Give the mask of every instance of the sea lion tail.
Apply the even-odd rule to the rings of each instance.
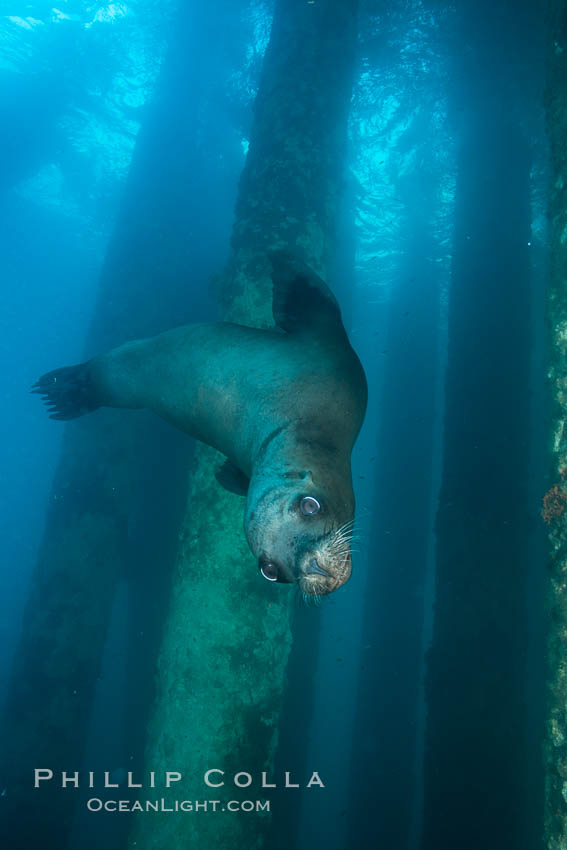
[[[78,365],[59,368],[42,375],[32,387],[31,392],[40,394],[49,412],[49,417],[58,420],[68,420],[76,418],[97,409],[100,405],[97,399],[91,376],[90,361]]]

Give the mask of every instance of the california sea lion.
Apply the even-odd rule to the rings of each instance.
[[[77,366],[60,368],[42,376],[32,390],[43,395],[52,419],[69,420],[101,407],[149,408],[175,426],[223,453],[228,459],[216,474],[218,482],[228,489],[246,496],[245,535],[263,576],[271,582],[297,582],[304,593],[315,596],[331,592],[346,582],[351,573],[351,541],[354,509],[350,456],[366,410],[367,388],[363,369],[346,336],[338,303],[325,283],[307,265],[281,252],[271,255],[273,271],[273,316],[277,329],[267,330],[226,323],[184,325],[148,339],[132,341]]]

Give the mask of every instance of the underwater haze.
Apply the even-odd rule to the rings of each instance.
[[[383,848],[387,850],[532,850],[561,847],[562,802],[549,796],[549,762],[542,755],[546,731],[547,541],[564,509],[563,478],[551,475],[546,298],[554,245],[548,221],[550,175],[560,156],[547,140],[561,86],[548,75],[567,6],[554,0],[546,17],[535,0],[385,0],[263,0],[87,2],[67,0],[60,5],[16,2],[0,20],[0,331],[4,404],[1,428],[0,759],[0,846],[9,850],[117,850]],[[339,304],[344,328],[366,376],[369,403],[351,455],[355,513],[327,520],[351,577],[343,584],[323,559],[323,533],[309,575],[277,572],[277,560],[254,548],[253,522],[268,523],[254,501],[255,470],[232,469],[212,447],[250,427],[228,409],[183,434],[183,398],[162,414],[176,368],[190,386],[197,361],[178,348],[147,374],[161,419],[142,404],[108,400],[81,385],[68,423],[49,417],[32,385],[59,391],[49,373],[186,324],[222,322],[313,337],[335,309],[327,284]],[[324,428],[334,415],[350,424],[363,409],[362,377],[344,404],[356,366],[344,367],[338,333],[333,352],[315,343],[316,359],[294,374],[298,421],[323,369],[336,392],[316,409],[322,435],[346,444],[348,437]],[[226,343],[235,374],[221,380],[208,353],[212,387],[231,399],[241,356],[252,386],[265,365],[252,348]],[[330,500],[348,501],[351,471],[325,454]],[[304,491],[301,524],[327,504]],[[293,271],[289,290],[277,289],[282,255]],[[284,449],[311,463],[314,444]],[[304,550],[304,531],[278,544]],[[259,456],[289,423],[275,422]],[[301,487],[318,477],[300,465]],[[283,535],[283,507],[275,526]]]

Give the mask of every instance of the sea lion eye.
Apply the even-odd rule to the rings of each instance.
[[[270,562],[264,562],[259,565],[260,571],[264,578],[269,581],[274,582],[278,580],[278,569],[276,565]]]
[[[308,496],[302,499],[300,504],[301,510],[303,514],[308,516],[316,514],[320,511],[321,507],[320,503],[314,497]]]

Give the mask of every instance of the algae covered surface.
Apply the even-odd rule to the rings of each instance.
[[[156,704],[148,732],[146,762],[149,770],[179,770],[184,775],[183,798],[175,787],[168,794],[174,799],[266,800],[260,786],[262,771],[272,771],[278,738],[278,726],[286,685],[286,669],[292,640],[291,623],[296,589],[262,581],[243,534],[244,500],[221,489],[213,475],[224,459],[208,447],[198,446],[190,478],[189,494],[173,581],[171,603],[159,657]],[[222,319],[258,327],[272,326],[269,250],[284,248],[297,252],[315,269],[325,275],[330,264],[338,219],[356,39],[356,3],[331,0],[316,7],[276,3],[270,43],[266,53],[246,163],[240,182],[229,263],[221,279]],[[129,844],[137,849],[171,847],[259,848],[267,845],[270,817],[262,812],[203,814],[180,814],[136,815]],[[226,771],[227,786],[212,793],[202,780],[206,770],[217,768]],[[254,783],[249,789],[236,789],[229,778],[242,770],[253,775]]]
[[[548,126],[551,144],[550,229],[551,261],[548,312],[550,336],[550,367],[549,371],[552,412],[551,467],[550,471],[552,486],[544,498],[543,515],[548,524],[551,555],[551,571],[549,587],[550,623],[549,650],[549,709],[546,754],[546,814],[545,821],[546,843],[549,850],[565,850],[567,846],[567,524],[565,478],[567,467],[567,52],[566,3],[556,0],[550,4],[551,33],[549,49],[547,104]]]
[[[184,781],[159,795],[167,799],[251,799],[252,789],[237,790],[228,782],[236,772],[247,771],[259,777],[262,770],[269,770],[275,749],[282,687],[291,640],[290,623],[290,587],[274,595],[272,587],[258,581],[257,569],[241,531],[243,500],[210,483],[211,471],[222,458],[212,450],[204,447],[196,457],[192,479],[193,499],[199,502],[197,511],[191,511],[183,529],[181,547],[175,572],[171,612],[164,639],[159,667],[157,707],[149,731],[148,763],[154,771],[180,770]],[[226,812],[224,825],[218,813],[174,816],[167,813],[152,816],[152,827],[149,831],[141,814],[130,844],[135,847],[177,846],[213,846],[218,847],[255,846],[259,815],[241,817]],[[227,786],[222,789],[208,789],[203,780],[205,772],[213,767],[226,771]]]

